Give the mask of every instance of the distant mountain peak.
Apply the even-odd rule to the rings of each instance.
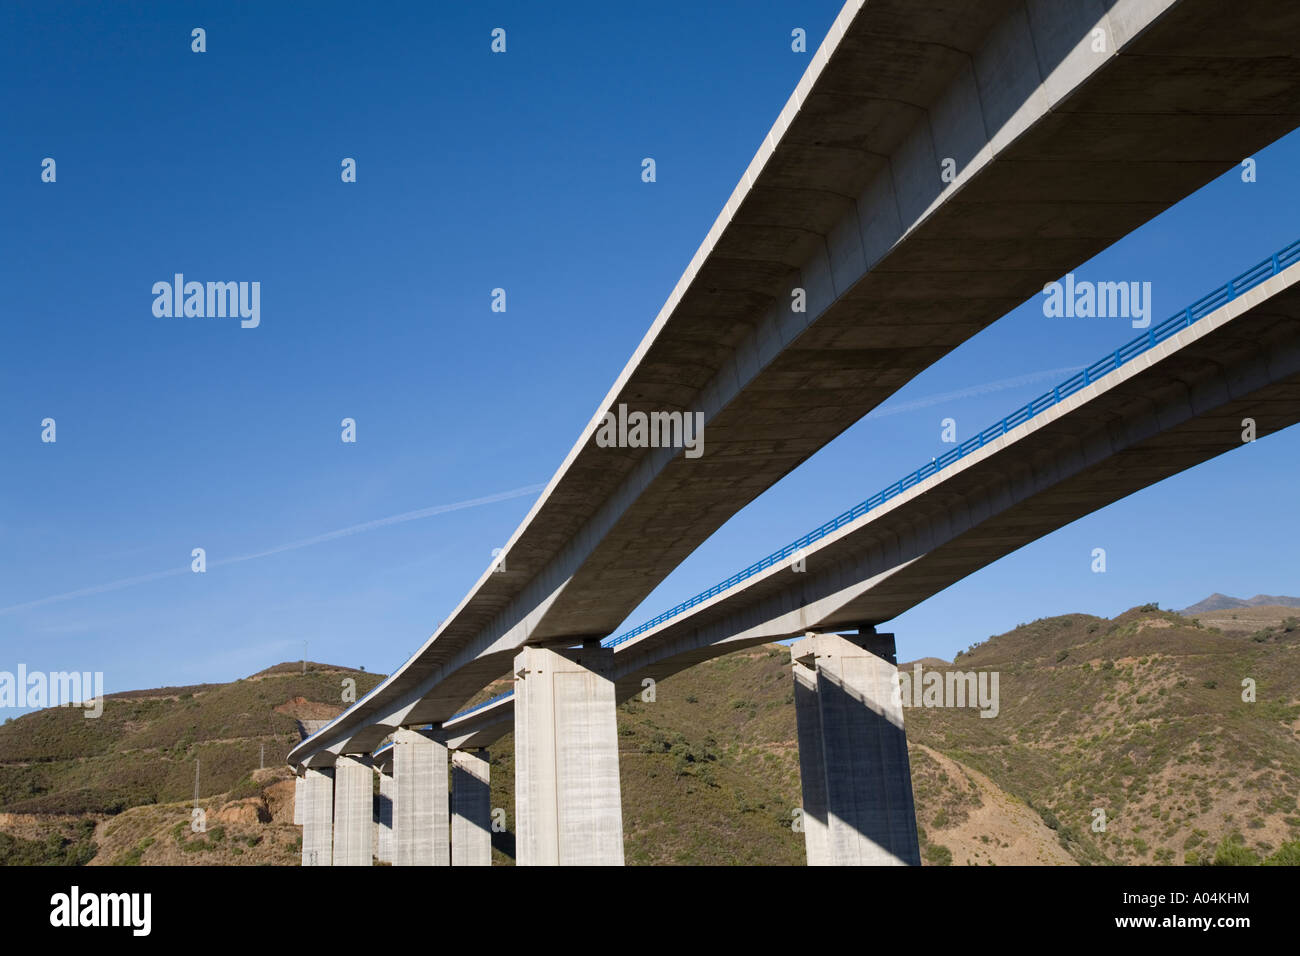
[[[1226,609],[1265,606],[1300,607],[1300,598],[1281,595],[1268,595],[1258,594],[1248,599],[1240,599],[1216,592],[1203,600],[1180,611],[1181,614],[1193,614]]]

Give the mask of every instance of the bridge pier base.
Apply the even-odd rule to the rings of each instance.
[[[451,753],[451,865],[456,866],[491,866],[491,821],[489,765],[487,751],[456,750]]]
[[[302,816],[303,826],[302,849],[302,866],[327,866],[332,864],[334,789],[334,769],[306,768],[302,778]]]
[[[371,866],[373,853],[373,766],[369,756],[343,755],[336,760],[335,773],[333,866]]]
[[[450,846],[448,796],[448,759],[446,746],[425,731],[401,728],[394,733],[393,772],[395,789],[393,807],[394,833],[394,866],[448,866],[450,862]]]
[[[376,802],[375,821],[376,836],[375,840],[376,850],[376,860],[381,863],[393,864],[393,797],[395,788],[391,765],[388,769],[378,768],[379,780],[379,795]]]
[[[809,865],[920,865],[919,847],[893,635],[868,633],[859,635],[811,634],[792,645],[805,836]]]
[[[517,863],[521,865],[624,865],[615,693],[612,649],[596,647],[561,649],[525,646],[515,659],[515,710]]]

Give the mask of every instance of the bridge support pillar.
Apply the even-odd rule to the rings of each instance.
[[[448,766],[447,747],[429,732],[401,727],[394,733],[393,770],[395,789],[393,806],[394,832],[394,866],[448,866],[450,862],[450,843],[448,797]]]
[[[378,768],[379,780],[379,795],[376,801],[375,818],[376,837],[375,841],[377,862],[393,864],[393,799],[395,788],[391,765],[388,769]]]
[[[323,769],[307,768],[302,777],[303,809],[302,866],[327,866],[332,864],[334,785],[334,772],[332,768]]]
[[[488,751],[457,750],[452,752],[451,765],[451,862],[453,866],[491,866],[491,819]]]
[[[335,788],[333,866],[371,866],[373,853],[373,767],[370,757],[362,755],[343,755],[338,758],[335,768]]]
[[[919,847],[893,635],[868,633],[859,635],[811,634],[792,645],[805,836],[809,865],[920,865]]]
[[[624,861],[613,658],[613,650],[604,648],[559,649],[525,646],[515,659],[515,710],[517,863],[521,865],[622,865]]]
[[[303,787],[304,780],[302,774],[295,775],[294,808],[293,821],[294,825],[303,825],[304,794]]]

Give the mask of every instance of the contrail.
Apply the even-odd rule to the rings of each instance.
[[[1032,383],[1043,379],[1066,375],[1081,370],[1085,366],[1076,366],[1035,372],[1016,377],[973,386],[956,391],[929,396],[906,402],[885,405],[870,412],[865,418],[872,419],[911,411],[958,399],[972,397]]]
[[[209,567],[223,566],[270,556],[385,527],[512,499],[539,492],[544,488],[545,484],[534,484],[491,495],[424,508],[362,523],[261,551],[210,562]],[[28,602],[0,608],[1,615],[86,596],[122,589],[172,576],[191,572],[187,565],[54,595]]]
[[[384,527],[511,499],[538,492],[544,488],[545,484],[536,484],[496,494],[449,504],[433,506],[367,522],[258,552],[210,562],[213,567],[248,561]]]

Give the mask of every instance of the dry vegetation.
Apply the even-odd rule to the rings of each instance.
[[[1300,624],[1291,608],[1254,607],[1202,613],[1194,620],[1147,605],[1110,620],[1077,614],[1035,621],[960,653],[954,665],[929,660],[926,666],[1000,672],[1000,714],[987,720],[975,709],[909,708],[906,712],[921,849],[926,864],[1300,863]],[[351,677],[362,694],[380,677],[343,669],[287,664],[231,684],[110,695],[98,721],[64,709],[31,714],[0,728],[0,862],[131,864],[296,864],[301,831],[292,825],[292,781],[280,763],[305,726],[338,712],[340,679]],[[741,651],[660,682],[654,702],[630,701],[619,708],[620,761],[627,861],[640,864],[802,864],[804,838],[790,826],[801,797],[788,648],[768,646]],[[507,735],[492,750],[492,802],[513,826],[512,738]],[[195,759],[202,767],[199,804],[208,816],[205,833],[191,829]],[[510,831],[493,835],[496,863],[511,863],[514,841]],[[1256,700],[1242,700],[1245,679],[1254,680]],[[479,695],[483,700],[509,686],[502,682]],[[263,746],[269,769],[255,770]]]

